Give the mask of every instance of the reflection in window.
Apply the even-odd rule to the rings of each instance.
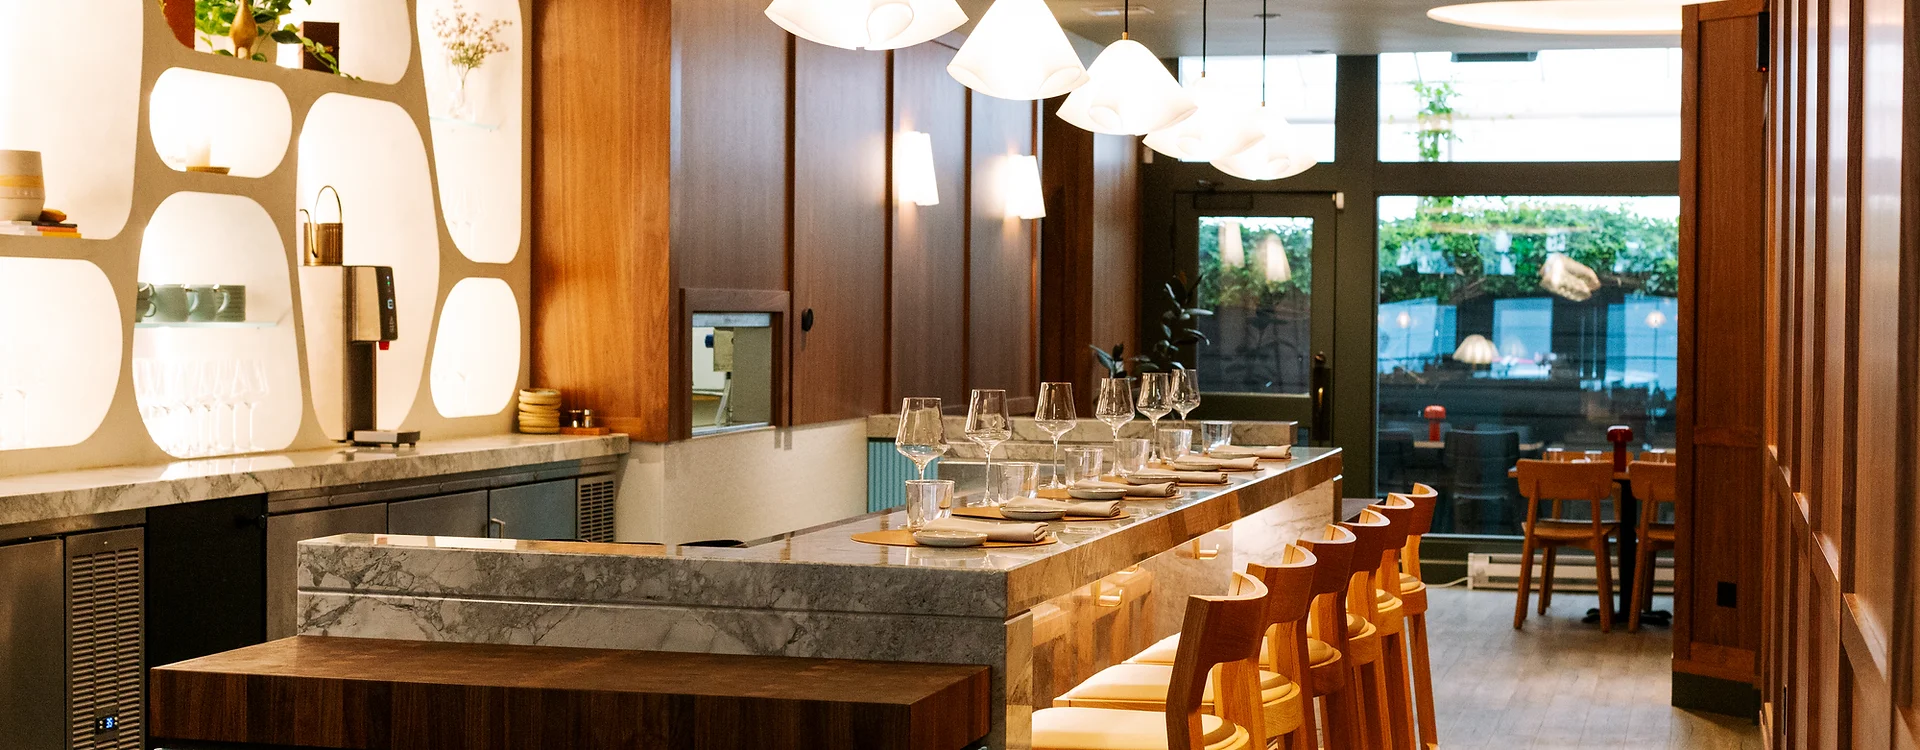
[[[1313,219],[1306,217],[1201,217],[1199,224],[1199,306],[1215,313],[1199,319],[1199,328],[1212,343],[1199,348],[1198,369],[1206,391],[1218,392],[1281,394],[1306,394],[1309,386],[1311,258]]]
[[[1378,359],[1379,375],[1379,485],[1382,491],[1406,491],[1414,481],[1441,487],[1444,499],[1434,527],[1441,532],[1516,534],[1525,508],[1505,473],[1519,458],[1538,457],[1546,450],[1610,450],[1605,430],[1619,423],[1634,429],[1636,451],[1673,446],[1677,342],[1677,197],[1428,197],[1390,196],[1380,199]],[[1429,406],[1444,409],[1444,418],[1426,419]],[[1436,422],[1441,439],[1428,439]]]
[[[1680,126],[1680,49],[1544,50],[1520,61],[1460,61],[1448,53],[1400,53],[1379,55],[1380,160],[1385,161],[1661,161],[1678,159]]]
[[[1297,137],[1301,138],[1314,158],[1323,163],[1332,163],[1335,159],[1334,111],[1335,107],[1336,56],[1331,54],[1272,56],[1267,57],[1267,102],[1281,110]],[[1209,85],[1224,93],[1226,100],[1256,108],[1262,101],[1262,73],[1259,56],[1211,56],[1206,62],[1206,79]],[[1195,86],[1200,79],[1201,57],[1181,57],[1179,63],[1179,75],[1184,86]]]

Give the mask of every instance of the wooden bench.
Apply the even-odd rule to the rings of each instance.
[[[149,743],[164,747],[193,747],[196,742],[348,749],[455,748],[514,750],[624,748],[917,748],[957,750],[971,746],[989,732],[989,668],[974,666],[318,637],[289,638],[151,669]]]

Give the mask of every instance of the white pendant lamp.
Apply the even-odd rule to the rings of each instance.
[[[933,152],[930,134],[917,131],[903,131],[897,136],[894,156],[897,197],[900,202],[924,206],[933,206],[939,203],[938,187],[935,172]]]
[[[1489,339],[1479,334],[1472,334],[1461,341],[1452,355],[1452,359],[1470,365],[1488,365],[1494,362],[1498,357],[1497,349]]]
[[[1035,155],[1015,155],[1010,158],[1005,167],[1006,210],[1008,217],[1025,220],[1045,218],[1046,213],[1039,164]]]
[[[947,68],[950,75],[968,88],[986,95],[1010,100],[1034,100],[1054,97],[1070,92],[1088,81],[1088,74],[1054,16],[1042,0],[997,0],[983,15]]]
[[[1603,285],[1594,270],[1564,254],[1555,252],[1549,254],[1542,266],[1540,286],[1547,291],[1572,301],[1585,301]]]
[[[1193,115],[1197,108],[1196,102],[1146,46],[1129,39],[1130,3],[1123,1],[1123,32],[1121,38],[1102,51],[1088,71],[1089,81],[1071,93],[1058,110],[1058,116],[1077,127],[1097,133],[1116,135],[1142,135],[1175,125]]]
[[[1220,223],[1217,229],[1217,242],[1219,258],[1222,266],[1233,268],[1244,266],[1246,261],[1241,226],[1237,221],[1228,220]]]
[[[1428,11],[1428,17],[1437,21],[1475,28],[1510,32],[1586,35],[1672,35],[1681,31],[1681,6],[1709,0],[1517,0],[1510,1],[1470,3],[1437,7]]]
[[[764,11],[770,20],[796,36],[821,44],[848,49],[884,50],[909,46],[930,40],[957,29],[969,19],[955,0],[774,0]]]
[[[1267,21],[1271,15],[1267,10],[1267,0],[1262,0],[1262,43],[1261,50],[1262,102],[1260,108],[1250,113],[1248,120],[1259,133],[1258,138],[1245,148],[1211,160],[1211,164],[1226,174],[1243,179],[1260,181],[1281,179],[1302,173],[1318,162],[1306,149],[1278,108],[1266,102],[1267,80]]]
[[[1285,247],[1278,234],[1267,234],[1262,238],[1261,247],[1266,281],[1271,284],[1284,283],[1292,279],[1290,263],[1286,255]]]
[[[1186,162],[1204,162],[1239,151],[1251,145],[1260,136],[1250,113],[1251,107],[1240,105],[1223,86],[1207,78],[1209,9],[1207,1],[1202,1],[1202,49],[1200,78],[1188,89],[1197,106],[1193,115],[1172,126],[1149,133],[1142,143],[1164,155]]]

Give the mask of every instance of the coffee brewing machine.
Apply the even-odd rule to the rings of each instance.
[[[307,265],[300,269],[315,406],[323,429],[332,439],[363,446],[396,446],[417,444],[419,431],[382,430],[377,427],[377,351],[384,351],[399,337],[393,271],[389,266],[351,265]]]

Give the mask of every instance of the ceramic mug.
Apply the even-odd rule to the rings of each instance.
[[[45,205],[45,197],[41,153],[36,151],[0,150],[0,221],[34,221],[38,219]]]
[[[246,287],[242,285],[216,285],[217,296],[221,301],[221,306],[215,311],[212,319],[221,322],[242,322],[246,320]]]
[[[151,319],[161,322],[179,322],[187,320],[191,302],[188,286],[177,284],[153,285],[152,300],[153,311]]]
[[[157,312],[154,298],[155,290],[152,284],[142,282],[137,284],[136,302],[134,307],[136,322],[152,317]]]
[[[219,285],[205,284],[195,284],[186,287],[190,299],[186,320],[193,322],[212,322],[228,306],[229,298]]]

